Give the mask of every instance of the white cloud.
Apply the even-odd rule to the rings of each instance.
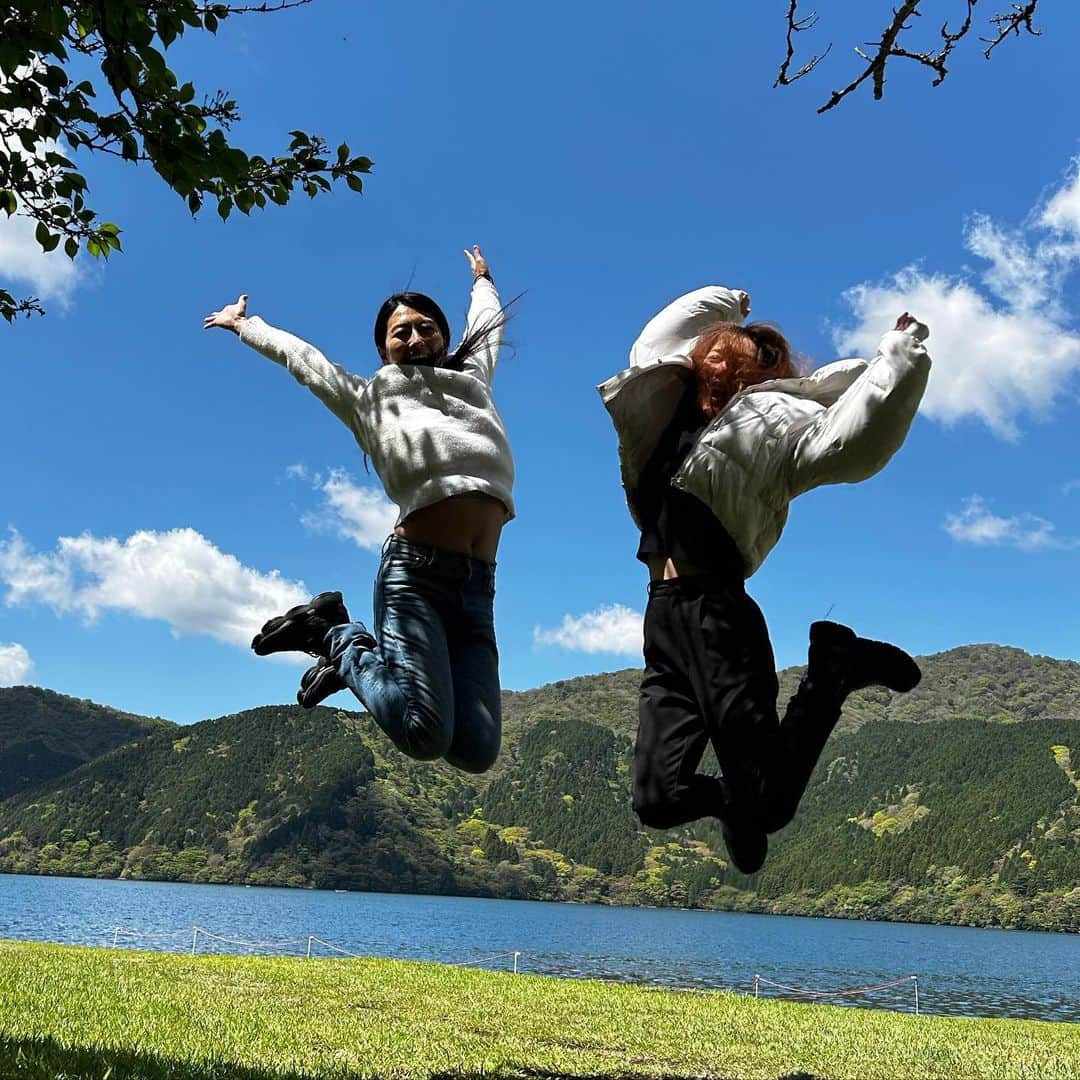
[[[1063,301],[1065,280],[1080,264],[1080,167],[1075,162],[1069,178],[1019,230],[1006,230],[984,215],[972,216],[964,237],[968,250],[985,264],[978,283],[970,276],[928,272],[919,266],[909,266],[881,282],[863,282],[843,294],[855,317],[855,325],[834,331],[836,346],[848,355],[873,355],[882,332],[893,325],[898,314],[908,309],[931,327],[930,349],[935,363],[920,412],[947,425],[968,417],[980,420],[1001,438],[1018,439],[1021,417],[1044,418],[1080,371],[1080,334]]]
[[[620,604],[611,604],[579,616],[565,615],[557,628],[534,627],[534,642],[539,645],[554,645],[568,650],[589,653],[615,653],[640,657],[643,646],[642,614]]]
[[[1062,494],[1067,495],[1072,493],[1073,491],[1080,490],[1080,479],[1076,479],[1066,482],[1062,487]]]
[[[1059,233],[1072,236],[1073,240],[1080,241],[1080,168],[1071,182],[1061,188],[1050,197],[1040,215],[1040,222],[1045,226]]]
[[[80,272],[76,263],[64,254],[61,247],[50,253],[43,252],[34,237],[35,223],[30,219],[17,216],[9,218],[0,212],[0,278],[12,285],[29,285],[35,295],[45,299],[55,300],[63,304],[69,301],[71,293],[80,280]]]
[[[1051,549],[1068,549],[1080,546],[1080,542],[1058,536],[1054,524],[1029,512],[1010,517],[1001,517],[992,513],[981,496],[975,495],[965,500],[964,509],[958,514],[947,514],[944,529],[957,541],[982,546],[1005,546],[1027,551]]]
[[[83,535],[59,538],[55,552],[35,552],[15,530],[8,541],[0,541],[0,579],[7,587],[6,604],[45,603],[61,614],[75,613],[92,622],[104,612],[115,611],[168,623],[174,635],[203,634],[229,644],[245,646],[268,618],[309,598],[304,584],[282,578],[278,572],[262,573],[242,565],[236,557],[222,552],[198,532],[188,527],[165,532],[139,531],[124,540]]]
[[[378,488],[356,485],[345,470],[335,469],[326,476],[317,473],[311,477],[312,485],[324,495],[323,505],[319,510],[305,514],[301,519],[304,525],[318,531],[327,531],[354,542],[361,548],[378,551],[392,532],[398,516],[398,509]],[[306,473],[302,466],[290,466],[287,471],[290,476],[306,478]]]
[[[10,284],[29,285],[37,296],[66,304],[82,275],[75,262],[64,253],[62,244],[51,253],[43,252],[34,236],[36,222],[20,214],[21,204],[15,215],[9,217],[0,211],[0,279]],[[27,152],[17,140],[0,139],[0,149],[10,155],[18,155],[31,162],[42,159],[46,153],[66,153],[62,145],[52,140],[45,140],[39,144],[36,156]],[[33,116],[28,110],[13,110],[9,120],[29,124]],[[27,69],[18,69],[15,77],[21,77]],[[41,168],[32,166],[32,171],[40,174]]]
[[[0,686],[9,686],[23,683],[33,667],[33,662],[25,647],[17,643],[0,644]]]

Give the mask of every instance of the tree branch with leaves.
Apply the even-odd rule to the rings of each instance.
[[[88,202],[88,185],[78,163],[82,153],[101,154],[134,163],[147,162],[195,215],[209,202],[225,220],[235,208],[246,215],[271,203],[284,206],[296,192],[315,197],[340,182],[358,193],[372,163],[368,157],[354,156],[344,142],[333,153],[323,137],[295,130],[285,151],[269,158],[248,152],[230,141],[229,131],[240,118],[239,105],[221,90],[201,96],[192,81],[182,82],[165,60],[169,47],[190,32],[215,34],[224,19],[247,14],[267,14],[305,5],[311,0],[289,0],[243,5],[176,0],[14,0],[0,4],[0,211],[36,221],[35,236],[43,251],[52,252],[61,244],[72,259],[82,250],[96,258],[121,250],[119,226],[102,220]],[[20,300],[0,288],[0,314],[10,322],[18,314],[42,313],[41,303],[31,296]],[[91,77],[75,81],[73,70],[91,67]]]

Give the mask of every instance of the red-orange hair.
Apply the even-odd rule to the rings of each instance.
[[[776,328],[764,323],[753,323],[745,326],[723,324],[701,336],[691,350],[690,357],[698,382],[700,408],[710,420],[725,407],[734,395],[745,388],[768,380],[795,377],[799,374],[788,342]],[[709,359],[709,354],[719,346],[723,353],[717,358]]]

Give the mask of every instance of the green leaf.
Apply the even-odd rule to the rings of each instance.
[[[101,257],[102,252],[101,248],[97,240],[93,237],[88,237],[86,243],[86,249],[89,255],[95,258]]]
[[[79,242],[73,237],[69,237],[65,242],[65,246],[64,250],[68,257],[74,259],[78,252],[79,248]]]
[[[51,235],[49,230],[43,222],[38,222],[35,231],[35,239],[43,250],[48,250],[47,246]]]
[[[360,178],[354,175],[350,175],[346,177],[347,186],[354,192],[362,192],[363,188],[363,184]]]
[[[51,252],[55,250],[59,244],[61,239],[60,234],[52,234],[47,240],[42,243],[42,247],[45,252]]]

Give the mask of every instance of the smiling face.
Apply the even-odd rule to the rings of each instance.
[[[384,362],[390,364],[439,364],[446,355],[447,343],[435,320],[410,307],[402,304],[395,309],[388,320],[385,340],[382,351]]]

